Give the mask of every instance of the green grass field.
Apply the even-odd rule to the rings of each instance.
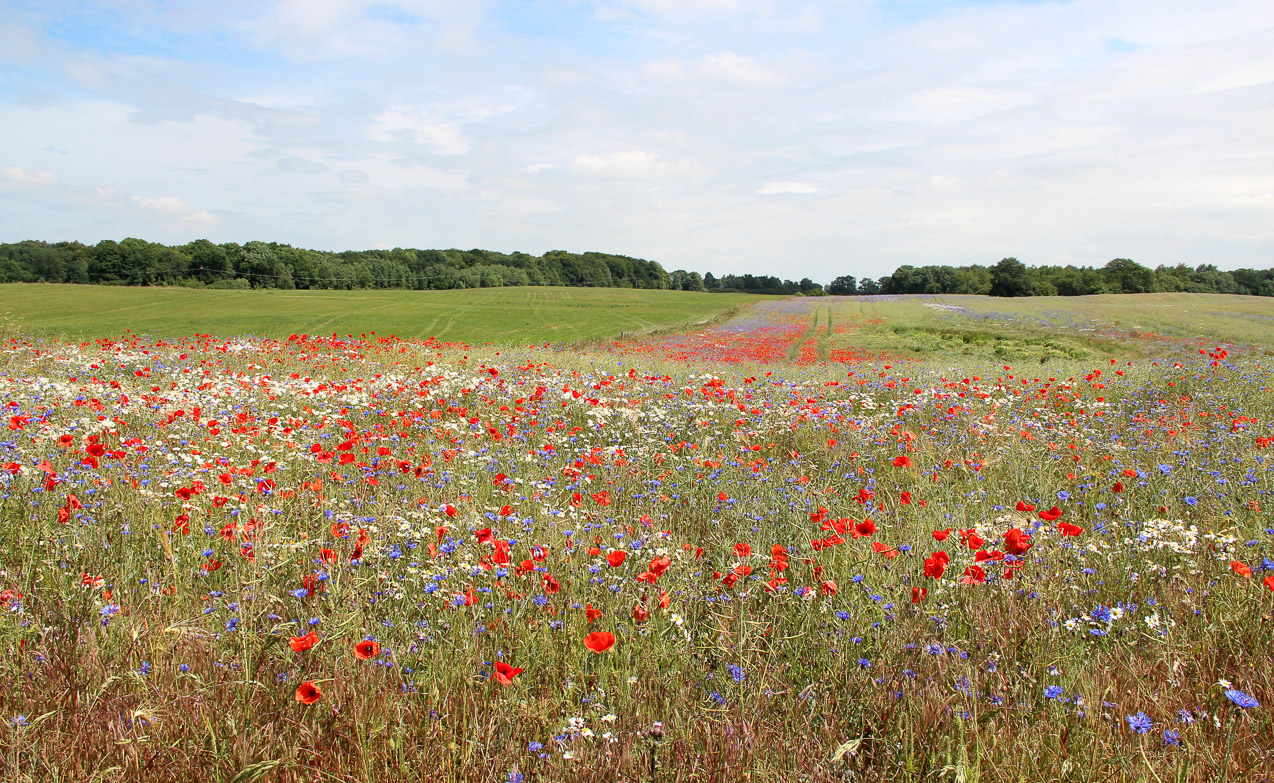
[[[222,336],[253,335],[283,338],[296,332],[314,335],[378,333],[407,339],[432,337],[445,342],[493,343],[566,342],[632,335],[706,322],[743,303],[757,301],[757,296],[604,288],[523,287],[440,291],[240,291],[30,284],[0,284],[0,314],[10,318],[12,332],[75,339],[119,335],[129,328],[135,333],[169,338],[204,333]]]
[[[1189,347],[1213,347],[1224,344],[1263,351],[1274,350],[1274,299],[1210,294],[1159,293],[1155,294],[1072,297],[1003,298],[955,295],[829,298],[816,307],[809,327],[825,353],[841,349],[883,351],[920,356],[955,355],[1042,359],[1163,355]]]

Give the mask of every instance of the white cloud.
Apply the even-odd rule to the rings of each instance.
[[[135,195],[130,195],[129,200],[142,207],[163,213],[183,215],[188,211],[183,199],[171,196],[155,197],[143,197]]]
[[[824,192],[822,188],[812,182],[804,181],[788,181],[784,182],[767,182],[755,192],[766,195],[781,194],[814,194]]]
[[[677,82],[689,79],[750,87],[771,87],[781,85],[789,81],[782,72],[755,59],[729,51],[722,51],[689,63],[676,59],[651,62],[644,65],[646,75],[658,80]]]
[[[21,166],[9,165],[0,169],[0,182],[9,187],[16,188],[41,188],[48,187],[58,184],[59,180],[56,174],[46,170],[38,169],[26,169]]]
[[[379,142],[419,144],[427,147],[436,154],[449,155],[460,155],[469,151],[471,146],[458,123],[441,120],[428,110],[405,107],[395,107],[382,112],[374,118],[368,129],[368,137]]]
[[[576,173],[606,179],[675,182],[684,182],[702,178],[707,172],[701,164],[693,160],[664,160],[652,153],[640,150],[623,150],[604,155],[581,155],[572,160],[569,168]]]

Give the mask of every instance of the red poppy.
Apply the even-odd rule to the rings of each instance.
[[[622,550],[616,550],[609,553],[606,558],[609,565],[613,567],[618,567],[623,564],[627,556],[626,552]]]
[[[1124,491],[1124,487],[1122,483],[1117,480],[1111,488],[1112,493],[1121,493]]]
[[[370,640],[365,640],[355,645],[354,650],[356,658],[360,660],[366,660],[374,657],[380,653],[381,647],[378,642]]]
[[[820,585],[820,592],[826,596],[832,596],[836,594],[838,587],[835,581],[827,580]]]
[[[1035,510],[1035,506],[1031,504],[1028,504],[1023,501],[1019,501],[1016,505],[1016,510],[1020,512],[1029,512]]]
[[[1263,584],[1272,591],[1274,591],[1274,575],[1269,575],[1263,580]]]
[[[315,703],[321,698],[322,694],[321,690],[311,681],[307,681],[300,684],[295,692],[295,700],[303,704],[309,705]]]
[[[639,604],[634,608],[633,615],[634,621],[639,624],[647,621],[649,617],[649,610],[644,606]]]
[[[747,543],[739,542],[734,547],[734,551],[739,558],[746,557],[751,554],[751,546]]]
[[[1242,562],[1237,560],[1231,562],[1230,567],[1233,572],[1242,577],[1249,578],[1252,576],[1252,572],[1251,568]]]
[[[945,551],[940,551],[931,556],[924,561],[924,572],[925,576],[935,579],[940,579],[943,575],[949,561],[949,557]]]
[[[601,631],[591,633],[584,638],[584,645],[595,653],[599,654],[608,650],[615,644],[615,638],[613,633]]]
[[[980,584],[985,583],[986,579],[985,571],[979,565],[970,565],[965,570],[960,581],[963,584]]]
[[[591,603],[586,605],[586,617],[590,625],[603,614],[601,611],[592,607]]]
[[[927,596],[927,589],[918,587],[912,587],[912,604],[918,604],[924,600]]]
[[[320,639],[315,632],[311,631],[303,637],[289,637],[289,645],[294,652],[304,652],[312,648],[319,643]]]
[[[514,678],[519,674],[523,672],[523,669],[519,667],[513,667],[501,661],[495,663],[495,676],[498,682],[503,685],[511,685]]]
[[[863,521],[856,524],[854,528],[854,531],[857,536],[870,536],[876,533],[877,529],[875,523],[869,519],[864,519]]]
[[[913,464],[912,463],[909,457],[905,455],[900,455],[893,460],[893,466],[902,468],[909,467]]]
[[[940,542],[945,540],[949,536],[953,529],[949,528],[941,531],[933,531],[932,535],[934,539]]]
[[[1023,531],[1017,528],[1011,528],[1005,535],[1005,549],[1011,554],[1015,556],[1022,556],[1033,546],[1029,541],[1030,536]]]
[[[892,559],[898,556],[898,551],[896,548],[890,547],[878,541],[872,542],[872,549],[888,559]]]
[[[1059,523],[1058,528],[1062,535],[1067,536],[1077,536],[1084,532],[1084,528],[1079,527],[1069,523]]]
[[[1039,516],[1042,520],[1050,522],[1054,521],[1060,517],[1062,512],[1055,506],[1048,510],[1040,512]]]

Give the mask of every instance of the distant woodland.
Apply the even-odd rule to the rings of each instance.
[[[0,282],[35,282],[146,286],[162,285],[230,289],[407,289],[428,290],[512,286],[582,286],[792,295],[977,294],[1008,297],[1162,292],[1197,292],[1274,296],[1274,269],[1221,271],[1212,265],[1144,267],[1129,259],[1115,259],[1100,267],[1029,267],[1015,258],[1005,258],[992,266],[899,266],[892,274],[876,279],[843,274],[824,286],[807,278],[795,281],[768,276],[702,273],[684,270],[666,271],[658,262],[609,253],[550,251],[539,256],[482,250],[393,249],[332,252],[303,249],[273,242],[215,243],[203,239],[175,247],[132,238],[97,243],[25,241],[0,245]]]

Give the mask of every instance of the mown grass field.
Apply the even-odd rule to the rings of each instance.
[[[754,301],[728,320],[634,339],[454,348],[417,338],[183,338],[209,329],[159,323],[166,339],[6,340],[0,347],[0,428],[0,777],[4,781],[396,781],[677,781],[1206,783],[1274,780],[1274,361],[1258,302],[1183,298],[1197,313],[1153,320],[1129,301],[1076,301],[1074,321],[1016,302],[955,300],[973,315],[908,298]],[[1130,329],[1164,331],[1163,339],[1129,340]]]
[[[0,284],[0,315],[10,318],[10,331],[74,339],[122,335],[127,328],[136,334],[171,337],[211,334],[226,336],[250,335],[280,338],[295,334],[324,335],[371,334],[448,342],[488,343],[569,342],[636,334],[699,323],[756,298],[742,295],[601,288],[524,287],[436,291],[240,291],[64,285]]]

